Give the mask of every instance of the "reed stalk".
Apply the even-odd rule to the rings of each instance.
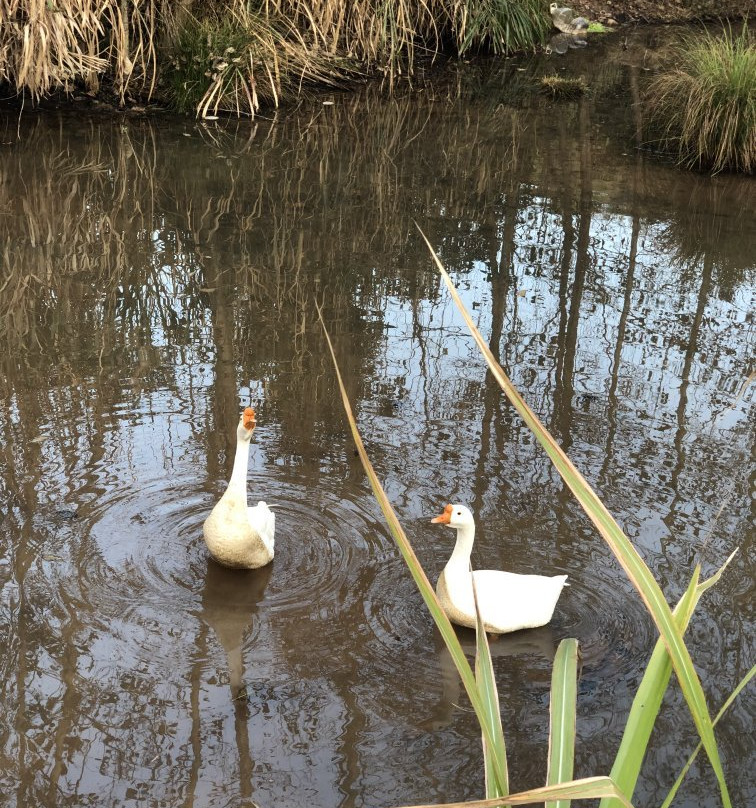
[[[661,641],[675,673],[719,785],[722,802],[725,808],[730,808],[731,803],[713,730],[713,723],[708,710],[702,686],[683,638],[683,628],[674,615],[658,584],[642,558],[601,501],[521,396],[501,367],[472,320],[451,279],[422,230],[417,227],[454,302],[464,319],[490,370],[505,394],[546,452],[565,482],[612,551],[639,594],[660,633]],[[697,570],[690,587],[696,592]]]
[[[573,777],[576,739],[577,689],[579,651],[577,639],[568,638],[560,642],[553,664],[550,706],[550,722],[548,762],[546,786],[571,781]],[[548,801],[545,808],[569,808],[569,800]]]

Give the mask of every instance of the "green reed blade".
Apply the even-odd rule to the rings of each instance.
[[[702,686],[683,638],[661,589],[640,555],[587,482],[517,391],[490,350],[466,309],[451,279],[422,230],[417,226],[454,301],[486,361],[491,372],[512,404],[543,447],[560,474],[606,542],[642,598],[667,648],[684,697],[718,781],[724,808],[732,808],[715,737]]]
[[[672,674],[672,661],[661,638],[656,643],[633,701],[612,770],[612,777],[625,795],[632,796],[640,773],[650,737]],[[673,613],[677,624],[683,634],[697,602],[696,593],[700,569],[697,565],[688,588],[678,603]],[[617,808],[618,802],[612,798],[604,798],[599,808]]]
[[[638,779],[652,731],[671,677],[672,663],[666,647],[660,637],[655,646],[632,704],[611,773],[612,778],[624,794],[632,796]],[[696,566],[688,588],[673,611],[674,618],[683,635],[702,594],[717,582],[737,551],[735,551],[712,577],[699,584],[700,567]],[[603,799],[599,808],[618,808],[618,804],[614,799]]]
[[[506,796],[506,802],[507,806],[528,805],[558,799],[596,799],[606,796],[615,796],[624,808],[633,808],[632,804],[619,790],[610,777],[593,777],[576,780],[566,783],[538,788]],[[501,804],[500,799],[490,799],[438,804],[429,804],[410,806],[405,806],[402,808],[497,808]]]
[[[676,794],[686,775],[693,763],[702,746],[700,741],[689,758],[669,793],[662,804],[661,808],[669,808]],[[756,666],[755,664],[737,685],[713,720],[714,726],[729,708],[739,694],[756,674]]]
[[[490,748],[484,735],[483,741],[486,798],[505,797],[508,793],[508,774],[506,762],[506,750],[500,711],[500,705],[490,649],[479,607],[477,592],[473,576],[473,595],[476,614],[476,644],[475,677],[494,740],[494,749]],[[505,782],[501,784],[495,773],[495,760],[503,761]]]
[[[573,777],[576,729],[578,641],[571,637],[560,642],[553,662],[550,705],[550,723],[548,764],[546,785],[554,785],[570,781]],[[546,802],[546,808],[569,808],[570,800],[559,800]]]
[[[472,671],[454,630],[439,601],[398,519],[369,459],[360,435],[343,381],[330,337],[326,328],[320,307],[316,305],[318,314],[331,356],[345,412],[357,451],[375,497],[383,513],[390,531],[429,610],[439,630],[459,673],[479,722],[485,742],[492,753],[489,757],[493,774],[503,794],[507,787],[506,761],[497,756],[496,751],[500,748],[496,741],[496,733],[489,720],[489,712],[486,708]]]

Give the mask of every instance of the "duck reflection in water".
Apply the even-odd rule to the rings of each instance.
[[[565,54],[570,49],[579,49],[587,46],[587,40],[582,35],[565,33],[559,33],[552,36],[548,44],[545,49],[547,55],[554,53],[561,55]]]
[[[202,606],[200,617],[213,629],[225,652],[227,660],[231,693],[235,703],[246,703],[243,681],[244,665],[242,650],[245,636],[252,625],[272,572],[272,564],[256,570],[229,569],[209,558],[205,584],[202,594]]]
[[[488,642],[492,659],[532,656],[548,661],[548,668],[552,666],[557,647],[557,641],[550,625],[503,635],[497,635]],[[430,731],[441,729],[451,724],[462,698],[462,685],[455,663],[440,634],[437,630],[435,636],[441,675],[441,696],[434,714],[422,724],[423,729]],[[476,651],[475,629],[456,628],[457,637],[469,662],[473,664]]]

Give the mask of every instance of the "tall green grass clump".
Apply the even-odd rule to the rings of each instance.
[[[517,50],[528,50],[544,40],[551,26],[545,11],[548,5],[538,0],[470,0],[466,2],[448,2],[457,20],[456,45],[461,55],[472,49],[485,49],[497,54],[503,54]]]
[[[739,35],[728,29],[718,36],[708,33],[685,37],[673,51],[674,66],[659,75],[648,88],[647,94],[651,131],[658,133],[659,145],[676,156],[680,163],[691,168],[705,168],[713,171],[732,170],[750,174],[756,167],[756,45],[752,34],[745,23]]]

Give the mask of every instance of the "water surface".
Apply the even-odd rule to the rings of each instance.
[[[629,104],[641,81],[649,43],[633,38],[626,52],[615,42],[603,53],[468,65],[388,100],[374,89],[322,99],[256,122],[206,124],[171,118],[32,111],[2,120],[0,433],[0,802],[4,806],[324,806],[382,806],[472,798],[482,795],[479,733],[455,674],[380,516],[353,450],[313,303],[321,301],[368,450],[424,566],[434,580],[452,549],[453,534],[427,522],[450,501],[468,502],[478,517],[474,565],[570,576],[551,626],[499,639],[493,646],[515,790],[545,780],[550,666],[559,639],[577,636],[584,657],[579,687],[577,776],[607,773],[656,632],[629,583],[489,375],[437,276],[412,221],[422,224],[501,364],[617,517],[672,601],[680,596],[697,561],[708,576],[740,545],[725,578],[703,601],[688,634],[712,714],[753,661],[750,462],[753,439],[753,313],[756,230],[751,180],[685,175],[633,146],[640,111]],[[200,528],[230,474],[239,409],[251,402],[259,412],[249,471],[250,496],[278,504],[277,556],[271,567],[255,572],[226,571],[208,560]],[[675,688],[665,702],[636,803],[659,804],[697,739]],[[746,693],[720,723],[717,733],[735,805],[752,797],[751,701]],[[533,74],[586,69],[594,93],[568,105],[520,97],[518,87]],[[678,802],[686,807],[718,804],[711,770],[695,765]]]

